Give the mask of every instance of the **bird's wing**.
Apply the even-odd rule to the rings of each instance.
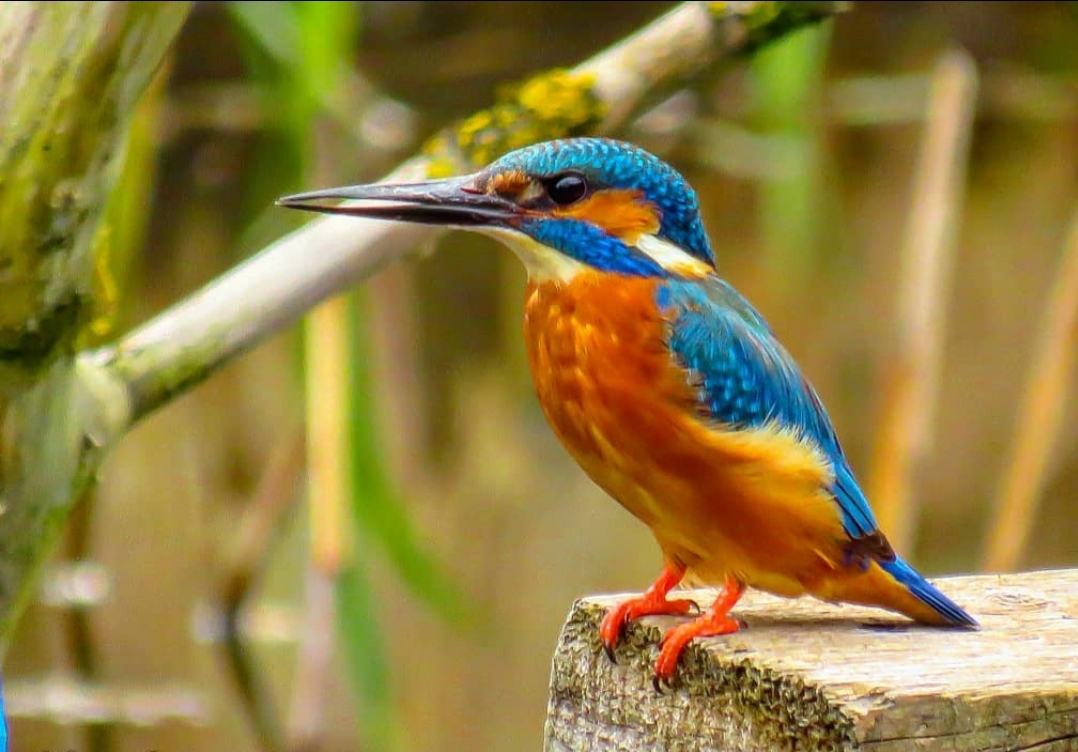
[[[815,443],[832,463],[835,477],[830,490],[841,511],[844,529],[853,541],[863,541],[872,558],[894,556],[880,532],[872,511],[849,466],[829,418],[817,394],[761,316],[741,294],[717,276],[702,279],[672,280],[661,286],[657,301],[669,319],[668,343],[672,353],[700,389],[700,408],[706,419],[737,428],[754,428],[771,424],[796,431],[801,437]]]

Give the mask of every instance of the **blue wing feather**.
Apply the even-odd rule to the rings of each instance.
[[[671,318],[668,346],[681,364],[699,379],[703,412],[711,419],[738,428],[753,428],[772,422],[798,431],[802,437],[815,443],[832,462],[835,478],[830,490],[841,511],[844,529],[853,540],[878,534],[878,524],[854,476],[821,400],[784,347],[777,340],[765,320],[732,286],[714,275],[698,280],[669,279],[660,286],[656,302]]]

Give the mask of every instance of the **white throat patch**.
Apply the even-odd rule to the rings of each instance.
[[[581,273],[590,269],[587,265],[533,239],[524,233],[505,228],[468,228],[494,238],[507,246],[522,262],[532,280],[538,282],[551,281],[568,282]]]

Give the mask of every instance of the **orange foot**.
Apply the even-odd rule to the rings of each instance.
[[[684,575],[685,570],[683,566],[675,565],[668,562],[659,577],[644,594],[621,603],[606,614],[600,626],[600,637],[605,651],[611,661],[615,661],[615,649],[619,641],[623,627],[629,622],[646,615],[682,615],[699,608],[695,602],[685,599],[668,599],[667,595],[680,581]]]
[[[723,589],[708,612],[697,619],[670,629],[663,635],[660,653],[656,662],[653,681],[656,691],[661,692],[662,683],[669,684],[675,672],[681,654],[690,641],[697,637],[715,636],[733,633],[739,630],[742,625],[740,621],[729,616],[730,611],[744,593],[744,585],[733,577],[727,576]]]

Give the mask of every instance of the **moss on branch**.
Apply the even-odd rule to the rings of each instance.
[[[11,395],[54,355],[69,352],[90,307],[94,274],[93,239],[120,161],[129,116],[187,12],[188,3],[133,3],[111,2],[61,3],[5,3],[0,9],[0,112],[6,113],[0,134],[0,393]]]
[[[495,105],[480,111],[428,141],[423,151],[432,160],[427,173],[432,177],[446,177],[458,171],[462,163],[473,168],[486,164],[502,154],[540,141],[587,133],[602,121],[608,107],[594,92],[595,76],[558,69],[540,74],[517,86],[509,87],[502,91]]]
[[[642,79],[643,87],[661,90],[666,69],[672,67],[680,73],[676,80],[683,83],[694,73],[694,65],[683,61],[671,66],[658,64],[649,73],[647,64],[632,59],[633,53],[618,58],[618,46],[607,61],[603,54],[577,68],[547,70],[517,85],[503,89],[492,107],[478,112],[431,138],[423,147],[423,153],[429,160],[428,177],[444,177],[489,163],[506,152],[544,140],[594,133],[616,123],[606,122],[613,111],[622,114],[623,97],[639,104],[654,100],[655,90],[645,97],[629,94],[623,86],[603,85],[594,71],[607,68],[608,75]],[[817,23],[851,7],[848,2],[710,2],[698,13],[707,24],[686,16],[686,22],[711,49],[668,35],[656,34],[654,41],[624,48],[638,55],[654,54],[657,59],[674,48],[702,68],[711,60],[746,54],[797,29]]]

